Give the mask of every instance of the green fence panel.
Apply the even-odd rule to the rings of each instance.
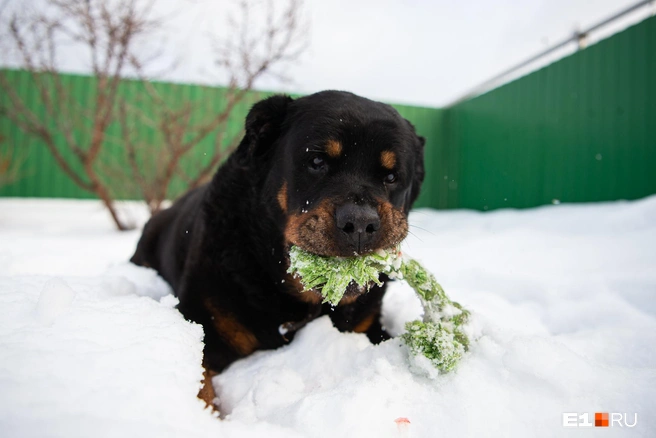
[[[23,132],[5,118],[0,117],[0,134],[25,154],[20,180],[0,188],[0,196],[74,198],[94,198],[93,194],[80,188],[58,167],[52,155],[39,140]],[[226,88],[156,82],[151,84],[156,89],[158,94],[172,108],[181,108],[188,103],[197,107],[191,118],[191,123],[200,122],[209,115],[218,113],[226,106]],[[163,137],[152,123],[158,104],[144,92],[144,84],[138,81],[123,80],[119,88],[119,95],[126,101],[129,108],[137,107],[144,116],[133,120],[136,138],[147,144],[152,152],[139,160],[145,172],[149,166],[157,165],[159,157],[158,150],[152,150],[152,145],[163,145]],[[432,165],[437,159],[436,151],[442,141],[441,110],[403,105],[395,105],[399,112],[415,125],[418,133],[426,137],[427,182],[417,205],[426,207],[433,206],[437,198],[431,182]],[[109,127],[102,155],[99,159],[106,177],[113,181],[112,188],[117,199],[140,199],[139,193],[135,187],[126,185],[126,172],[119,170],[128,168],[120,126],[117,121]],[[4,70],[15,89],[31,111],[41,120],[48,121],[48,116],[28,71]],[[70,108],[92,108],[94,95],[97,83],[95,78],[81,75],[63,74],[61,78],[71,98]],[[220,143],[225,147],[234,139],[241,136],[245,117],[251,106],[256,102],[272,94],[268,92],[252,91],[236,106],[222,132]],[[209,163],[217,136],[213,134],[208,136],[182,160],[181,167],[188,172]],[[187,185],[182,178],[175,176],[171,183],[171,194],[178,195]],[[63,154],[74,163],[77,170],[81,168],[66,147],[62,147]],[[75,132],[76,140],[82,141],[83,129]],[[10,99],[2,94],[2,103],[6,104]],[[58,138],[59,145],[64,145],[64,138]]]
[[[442,121],[443,110],[439,109],[425,108],[394,104],[394,106],[401,115],[412,122],[418,134],[426,139],[424,154],[426,173],[425,180],[419,197],[415,204],[416,208],[425,207],[436,207],[439,197],[437,181],[439,172],[438,166],[441,161],[440,151],[443,147],[443,128]]]
[[[415,125],[418,133],[427,139],[425,151],[426,179],[416,207],[490,209],[532,207],[553,202],[584,202],[640,198],[656,192],[656,18],[652,17],[609,38],[506,85],[447,109],[394,105],[401,114]],[[0,196],[89,198],[94,196],[79,188],[60,170],[43,144],[0,117],[0,135],[26,153],[21,180],[0,188]],[[225,105],[225,89],[192,85],[152,83],[164,100],[173,106],[189,102],[204,110],[193,114],[192,121],[200,121],[204,115],[220,112]],[[28,72],[7,70],[7,75],[34,114],[45,121],[49,120]],[[253,91],[236,107],[225,127],[226,136],[220,139],[224,147],[241,132],[244,118],[252,104],[273,93]],[[73,96],[71,105],[91,106],[97,79],[88,76],[62,75]],[[126,80],[121,83],[120,92],[131,104],[142,109],[146,115],[155,113],[157,103],[145,97],[142,83]],[[103,161],[116,167],[127,166],[117,124],[110,126],[109,135],[114,141],[107,145]],[[217,137],[213,135],[204,139],[181,164],[187,171],[207,163]],[[136,120],[139,138],[152,146],[162,144],[161,133],[148,123]],[[117,197],[124,199],[139,199],[134,188],[116,186]],[[172,194],[184,190],[185,182],[177,176],[172,182]],[[142,166],[157,163],[157,150],[142,160]],[[9,97],[0,95],[3,104]]]
[[[553,202],[584,202],[639,198],[656,193],[656,55],[656,17],[652,17],[611,37],[517,80],[446,110],[447,114],[445,141],[450,161],[458,166],[441,206],[485,210],[510,207],[519,208],[532,207]]]

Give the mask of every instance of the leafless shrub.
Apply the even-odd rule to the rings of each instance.
[[[21,67],[29,72],[30,88],[36,93],[42,113],[35,112],[30,100],[11,83],[7,71],[0,70],[0,87],[6,96],[0,108],[1,114],[25,132],[39,139],[51,153],[57,164],[74,183],[101,198],[119,230],[130,228],[120,217],[114,202],[125,193],[135,193],[146,201],[152,214],[160,210],[165,199],[170,199],[187,188],[193,188],[208,180],[218,165],[236,144],[238,134],[228,135],[228,121],[237,106],[244,103],[257,80],[268,74],[284,80],[282,72],[286,64],[297,59],[306,46],[306,26],[302,19],[301,0],[269,1],[241,0],[236,13],[229,16],[224,39],[213,36],[217,68],[227,74],[229,83],[219,112],[208,111],[213,102],[176,101],[164,97],[156,85],[149,82],[146,75],[147,65],[152,60],[138,51],[140,45],[163,30],[163,19],[155,17],[155,0],[42,0],[40,8],[24,9],[10,14],[4,30]],[[92,91],[82,99],[72,88],[72,82],[62,75],[58,61],[61,52],[71,45],[80,48],[76,53],[85,53],[95,81]],[[126,98],[120,90],[128,73],[141,81],[140,95]],[[213,147],[202,154],[195,152],[200,144],[211,141]],[[182,187],[174,190],[172,182],[176,179],[182,182]],[[118,126],[120,135],[115,134],[113,126]],[[157,135],[142,135],[149,130]],[[143,111],[146,106],[155,111]],[[147,100],[150,105],[139,105]]]
[[[30,73],[30,85],[36,92],[46,116],[38,116],[30,107],[25,96],[19,94],[9,81],[6,72],[0,72],[0,86],[7,96],[9,104],[2,107],[2,114],[27,133],[37,137],[49,150],[60,168],[81,188],[97,195],[108,209],[118,229],[123,230],[129,227],[119,218],[108,183],[98,173],[98,163],[117,104],[119,84],[132,60],[136,58],[135,47],[139,40],[147,37],[162,24],[152,17],[151,4],[132,0],[46,0],[40,9],[24,10],[11,14],[7,24],[9,37],[24,69]],[[97,81],[89,99],[84,102],[79,101],[69,85],[59,73],[58,52],[67,44],[81,45],[89,57],[91,70]]]
[[[22,166],[26,159],[26,154],[13,144],[7,141],[7,140],[4,136],[0,135],[0,187],[16,182],[22,177],[26,175],[22,168]]]
[[[221,39],[213,35],[208,35],[212,40],[218,68],[227,75],[228,85],[221,110],[217,112],[211,111],[212,102],[172,102],[162,97],[155,85],[146,83],[147,96],[154,101],[158,112],[154,118],[139,112],[137,108],[124,103],[121,107],[120,118],[126,154],[132,174],[131,182],[138,185],[138,190],[148,204],[152,214],[159,211],[163,201],[179,194],[172,190],[172,180],[177,177],[184,181],[184,189],[194,188],[208,181],[219,164],[237,145],[241,133],[228,133],[227,126],[236,107],[246,99],[258,79],[269,74],[281,80],[287,80],[281,72],[287,64],[296,61],[307,45],[307,26],[302,17],[302,4],[300,0],[287,0],[283,2],[243,0],[239,2],[237,12],[228,16],[226,38]],[[150,143],[131,125],[136,120],[158,132],[156,144]],[[201,142],[209,138],[213,146],[202,155],[193,153]],[[152,156],[157,155],[157,165],[144,172],[144,156]],[[275,6],[284,6],[278,11]],[[213,114],[209,118],[203,114]]]

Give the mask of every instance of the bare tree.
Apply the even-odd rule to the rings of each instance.
[[[210,35],[214,46],[217,67],[227,76],[228,86],[225,93],[222,109],[217,112],[211,109],[212,102],[193,103],[168,100],[162,97],[155,85],[146,82],[145,89],[155,105],[131,105],[127,102],[123,102],[120,109],[121,137],[131,172],[130,182],[137,185],[139,193],[147,203],[153,215],[161,209],[163,201],[176,196],[181,190],[174,190],[171,183],[175,177],[181,179],[184,190],[196,187],[209,180],[219,164],[238,143],[240,133],[228,133],[227,127],[235,108],[246,101],[257,80],[269,74],[281,80],[287,80],[280,71],[289,63],[296,61],[307,45],[307,25],[303,19],[301,0],[271,1],[243,0],[238,3],[237,13],[229,16],[227,22],[226,39]],[[135,122],[150,127],[158,133],[155,137],[155,143],[139,136],[139,130],[134,127]],[[199,144],[211,138],[212,147],[202,154],[195,153]],[[153,117],[140,111],[145,106],[157,109],[157,114]],[[150,164],[144,157],[150,157]],[[213,114],[208,118],[202,115]]]
[[[31,109],[25,97],[18,93],[5,71],[0,71],[0,85],[9,103],[0,108],[1,113],[24,131],[40,139],[51,153],[59,167],[81,188],[93,193],[100,198],[109,211],[117,227],[122,231],[128,226],[119,218],[108,182],[100,176],[98,164],[117,105],[119,84],[126,71],[138,57],[135,51],[136,45],[158,29],[162,23],[152,17],[152,4],[136,0],[44,0],[39,10],[24,10],[12,14],[7,23],[7,32],[22,67],[29,72],[31,84],[45,113],[44,117],[38,115]],[[90,68],[96,80],[90,99],[84,102],[76,101],[76,95],[59,73],[58,52],[67,44],[82,46],[88,55]]]
[[[231,132],[227,125],[238,106],[247,102],[255,83],[264,76],[271,75],[282,80],[285,65],[296,60],[307,45],[307,26],[302,19],[301,0],[268,1],[240,0],[235,14],[229,14],[222,38],[209,35],[213,42],[217,70],[225,73],[227,85],[219,111],[210,110],[216,102],[191,102],[172,99],[162,93],[158,85],[149,82],[146,71],[151,58],[140,57],[139,44],[162,30],[164,21],[153,17],[154,0],[43,0],[44,10],[12,14],[8,22],[8,35],[23,67],[29,72],[31,85],[38,95],[40,107],[45,110],[45,116],[35,113],[26,98],[14,88],[6,72],[0,71],[0,84],[7,97],[0,111],[23,131],[38,138],[52,154],[59,167],[80,187],[98,196],[108,209],[117,227],[122,230],[129,227],[119,216],[114,200],[126,195],[143,197],[153,215],[161,209],[163,201],[174,197],[188,188],[197,187],[209,179],[219,164],[236,145],[240,133]],[[84,48],[89,58],[89,64],[96,81],[90,99],[82,102],[59,71],[58,53],[70,43]],[[122,79],[129,73],[141,81],[137,97],[121,91],[128,83]],[[120,135],[116,135],[113,126],[119,126]],[[198,153],[199,145],[203,145],[203,154]],[[153,131],[157,135],[143,135]]]
[[[124,188],[130,193],[135,193],[145,201],[152,215],[160,211],[165,200],[174,198],[186,190],[199,186],[209,178],[218,165],[232,149],[239,137],[227,133],[227,123],[232,111],[227,108],[209,118],[203,115],[214,114],[210,103],[172,102],[162,98],[152,84],[148,84],[149,96],[143,96],[151,100],[146,106],[124,101],[120,104],[118,117],[121,128],[121,141],[130,175],[124,182],[129,186]],[[202,153],[203,159],[199,158],[199,146],[205,140],[210,140],[213,148]],[[153,109],[157,112],[152,116],[143,111],[143,106]]]
[[[21,168],[26,159],[26,154],[21,151],[12,143],[7,142],[4,136],[0,135],[0,187],[13,183],[20,179],[24,175],[24,171]]]

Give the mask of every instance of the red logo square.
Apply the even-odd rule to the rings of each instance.
[[[595,427],[608,427],[609,425],[608,413],[595,413]]]

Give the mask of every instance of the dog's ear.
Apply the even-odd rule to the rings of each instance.
[[[410,195],[407,200],[405,211],[409,211],[412,205],[416,200],[419,195],[422,184],[425,176],[424,157],[424,148],[426,140],[424,137],[417,135],[414,126],[410,122],[406,120],[412,129],[415,137],[414,152],[416,161],[415,162],[415,166]]]
[[[248,113],[245,123],[245,136],[237,151],[243,163],[249,162],[254,158],[259,158],[266,154],[281,132],[281,126],[286,117],[288,104],[293,101],[289,96],[283,95],[274,95],[255,104]]]

